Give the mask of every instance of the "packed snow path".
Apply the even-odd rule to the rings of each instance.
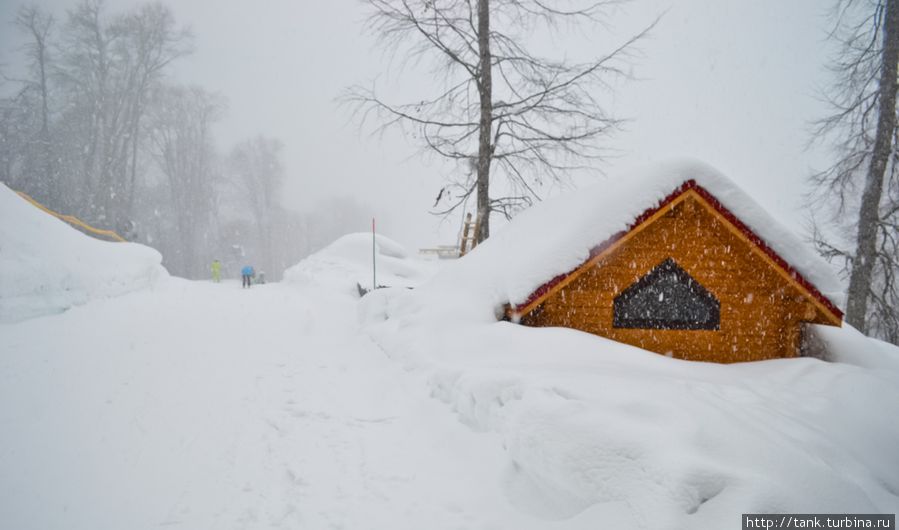
[[[402,368],[356,331],[356,304],[350,297],[274,284],[242,291],[234,282],[217,285],[172,279],[156,289],[93,303],[61,314],[0,327],[0,520],[5,528],[27,529],[210,528],[384,528],[399,529],[547,527],[547,521],[533,520],[510,507],[502,491],[502,447],[494,435],[475,432],[461,424],[445,405],[428,397],[425,382]]]

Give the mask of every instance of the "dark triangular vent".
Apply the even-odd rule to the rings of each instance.
[[[614,300],[613,326],[618,328],[695,330],[716,330],[720,328],[720,303],[715,297],[695,280],[672,259],[668,258],[618,295]]]

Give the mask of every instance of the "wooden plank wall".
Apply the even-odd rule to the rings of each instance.
[[[801,321],[825,322],[824,318],[806,298],[758,256],[747,241],[739,237],[693,198],[688,198],[648,226],[615,252],[545,301],[522,320],[525,325],[570,327],[678,358],[726,363],[795,356],[799,354]],[[670,256],[721,302],[721,330],[657,330],[621,329],[612,327],[613,299],[622,291]]]

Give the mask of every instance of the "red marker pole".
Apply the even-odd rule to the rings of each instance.
[[[372,218],[372,247],[373,269],[373,277],[372,292],[376,289],[377,285],[376,280],[376,251],[375,228],[375,218]]]

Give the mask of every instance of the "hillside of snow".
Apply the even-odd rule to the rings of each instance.
[[[370,285],[371,238],[368,234],[349,235],[293,267],[282,282],[241,289],[237,282],[195,282],[173,278],[142,290],[161,269],[142,246],[84,244],[54,223],[34,220],[30,239],[3,236],[3,252],[22,259],[2,265],[24,279],[64,271],[78,278],[84,304],[62,313],[27,319],[42,296],[31,291],[32,303],[5,306],[14,321],[0,323],[0,526],[25,530],[72,530],[177,528],[342,528],[540,530],[731,528],[739,524],[740,514],[755,512],[897,513],[899,503],[899,348],[863,337],[850,328],[815,328],[831,355],[831,362],[808,358],[721,365],[676,360],[573,330],[529,328],[495,320],[494,294],[470,289],[485,283],[470,275],[470,258],[439,264],[416,259],[386,237],[375,241],[380,288],[360,298],[355,284]],[[133,267],[127,287],[111,297],[103,265]],[[62,241],[72,252],[41,249],[39,241]],[[152,272],[140,276],[141,262]]]
[[[0,322],[8,322],[59,312],[95,299],[115,296],[152,286],[168,274],[161,265],[161,255],[152,248],[132,243],[116,243],[101,241],[83,234],[61,221],[40,210],[0,183]]]
[[[426,374],[431,394],[447,404],[473,430],[500,435],[506,454],[504,485],[510,502],[527,514],[550,521],[577,521],[576,528],[622,527],[627,528],[723,528],[735,525],[741,513],[896,513],[899,509],[899,425],[888,418],[899,417],[899,348],[865,338],[850,328],[823,330],[837,363],[804,358],[726,365],[676,360],[574,330],[555,328],[530,328],[504,322],[471,322],[472,307],[452,304],[460,302],[419,292],[387,290],[365,296],[360,310],[370,336],[394,359],[411,370]]]

